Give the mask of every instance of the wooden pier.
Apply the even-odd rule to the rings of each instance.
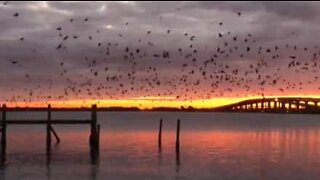
[[[61,140],[58,135],[58,133],[54,130],[53,125],[89,125],[90,129],[89,140],[91,161],[94,165],[98,162],[100,141],[100,125],[97,121],[97,106],[93,104],[91,108],[74,109],[71,111],[84,111],[91,112],[91,118],[79,120],[80,119],[52,119],[52,112],[65,111],[58,108],[52,108],[50,104],[45,108],[7,108],[5,104],[3,104],[1,110],[2,115],[0,121],[1,147],[1,164],[5,163],[6,156],[7,136],[8,130],[7,132],[8,125],[13,126],[24,125],[28,126],[33,125],[43,125],[46,129],[46,146],[47,162],[50,162],[51,158],[52,134],[58,144]],[[7,114],[11,112],[24,112],[22,111],[33,112],[47,112],[47,118],[43,119],[36,120],[32,119],[8,119]],[[176,143],[175,148],[177,165],[181,164],[180,163],[180,119],[177,119],[176,138]],[[159,123],[158,142],[159,154],[161,154],[162,144],[162,131],[163,119],[161,118]],[[67,110],[68,113],[72,110]]]
[[[15,111],[14,109],[7,108],[4,103],[2,106],[2,116],[0,125],[1,137],[1,162],[4,162],[5,160],[7,141],[7,127],[10,125],[46,125],[46,146],[47,154],[50,155],[51,150],[52,136],[51,138],[52,132],[58,144],[61,141],[58,135],[54,129],[52,125],[90,125],[90,129],[91,129],[89,137],[90,151],[92,157],[97,157],[99,152],[100,132],[100,126],[97,122],[97,106],[92,104],[91,111],[91,119],[82,120],[72,119],[62,119],[56,120],[51,118],[52,109],[50,104],[46,109],[47,113],[47,119],[37,120],[31,120],[13,119],[7,120],[7,113]]]

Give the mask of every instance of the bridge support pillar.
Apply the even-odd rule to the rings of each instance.
[[[297,110],[301,109],[300,108],[299,102],[296,102],[295,105]]]
[[[290,102],[288,103],[289,109],[290,110],[292,110],[292,103]]]
[[[275,101],[271,101],[270,103],[272,104],[272,109],[275,109]]]
[[[305,109],[308,110],[309,108],[309,106],[308,101],[305,101]]]

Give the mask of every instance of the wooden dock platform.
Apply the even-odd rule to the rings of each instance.
[[[48,120],[20,120],[16,119],[18,120],[9,120],[5,123],[8,125],[35,125],[47,124]],[[62,120],[58,119],[60,120],[52,120],[51,119],[50,124],[62,124],[66,125],[85,124],[91,124],[91,121],[93,120]]]
[[[93,104],[91,108],[82,108],[81,111],[91,112],[91,119],[81,119],[83,120],[75,119],[52,119],[52,112],[62,111],[59,109],[51,108],[51,104],[46,108],[7,108],[4,103],[0,109],[1,116],[0,123],[1,145],[1,160],[0,164],[4,164],[6,156],[7,134],[8,133],[7,128],[9,126],[18,126],[24,125],[28,126],[33,125],[41,125],[46,127],[46,144],[47,162],[50,162],[51,157],[51,153],[52,135],[53,134],[58,144],[61,141],[56,131],[54,130],[53,125],[89,125],[90,129],[89,139],[90,149],[90,155],[92,163],[94,164],[98,162],[99,153],[100,137],[100,124],[97,123],[97,106]],[[14,112],[42,112],[47,111],[47,118],[34,120],[35,119],[7,119],[7,113]],[[180,119],[177,120],[176,141],[176,145],[175,147],[176,151],[177,161],[179,164],[180,140]],[[158,143],[159,152],[161,153],[162,143],[162,119],[161,117],[159,126]],[[68,109],[67,112],[78,112],[78,109]]]
[[[13,112],[16,110],[12,109],[8,110],[8,109],[4,103],[1,108],[2,116],[0,123],[1,145],[1,162],[4,163],[5,159],[6,152],[7,138],[7,127],[10,125],[45,125],[47,130],[46,131],[46,144],[47,154],[50,154],[51,150],[51,144],[52,140],[51,136],[52,132],[56,139],[57,143],[61,141],[58,135],[54,129],[52,125],[89,125],[91,130],[90,131],[89,139],[91,156],[96,157],[99,151],[100,133],[100,126],[97,122],[97,105],[92,105],[91,109],[88,109],[91,114],[91,119],[80,120],[78,119],[62,119],[56,120],[51,118],[52,109],[50,104],[48,105],[47,109],[47,119],[33,120],[13,119],[7,120],[7,112]]]

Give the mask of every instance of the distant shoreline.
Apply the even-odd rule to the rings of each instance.
[[[318,106],[320,103],[320,99],[314,98],[306,98],[292,97],[282,98],[270,98],[250,99],[235,103],[227,105],[217,107],[207,108],[196,108],[191,106],[185,107],[182,106],[178,107],[158,107],[147,109],[141,109],[137,107],[123,107],[119,106],[107,107],[97,107],[97,111],[116,112],[180,112],[223,112],[252,113],[261,113],[284,114],[320,114],[320,107]],[[75,111],[93,111],[92,107],[52,107],[50,111],[63,111],[68,112]],[[9,111],[48,111],[48,107],[7,107],[6,110]],[[3,107],[0,107],[1,112]],[[293,109],[292,106],[296,106]]]
[[[285,111],[262,111],[258,110],[250,111],[231,111],[212,108],[208,109],[209,108],[199,109],[190,107],[188,108],[161,108],[145,109],[141,109],[134,107],[129,108],[119,107],[100,107],[102,108],[97,108],[97,111],[102,112],[217,112],[238,113],[258,113],[279,114],[320,114],[320,111],[309,112],[301,111],[295,111],[291,112]],[[48,110],[47,107],[7,107],[6,111],[15,111],[20,112],[24,111],[28,112],[32,111],[37,112],[45,112]],[[91,111],[91,108],[52,108],[51,111],[61,112],[84,111]],[[2,110],[2,108],[0,108],[0,113]]]

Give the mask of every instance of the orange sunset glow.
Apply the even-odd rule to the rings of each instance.
[[[320,180],[320,62],[320,2],[308,1],[109,1],[0,1],[0,180],[30,179],[53,180],[95,180],[100,179],[123,180],[192,180],[196,179],[233,180],[262,179],[289,180]]]
[[[273,33],[265,28],[274,15],[263,12],[257,16],[253,13],[230,12],[220,13],[217,9],[198,14],[190,7],[181,2],[170,8],[141,18],[138,10],[142,5],[136,2],[120,2],[92,5],[90,14],[75,13],[72,8],[68,10],[47,2],[38,2],[23,7],[32,17],[14,11],[10,4],[3,5],[2,21],[11,25],[1,27],[3,32],[0,36],[1,43],[0,90],[0,103],[13,107],[43,107],[49,104],[56,107],[86,107],[96,104],[100,107],[136,107],[140,109],[149,109],[162,107],[175,108],[212,108],[250,99],[268,97],[319,97],[319,70],[318,56],[320,52],[317,40],[313,37],[316,26],[309,31],[295,24],[290,19],[278,18],[281,25],[275,26]],[[121,7],[130,11],[131,17],[125,13],[120,15],[113,7]],[[67,6],[72,7],[72,1]]]
[[[239,98],[230,97],[222,98],[204,99],[189,101],[180,101],[173,98],[165,97],[167,98],[147,97],[142,97],[130,99],[116,100],[79,100],[57,101],[45,101],[47,102],[37,101],[29,103],[23,102],[7,103],[7,107],[45,107],[50,103],[53,107],[62,108],[68,108],[87,107],[91,107],[92,104],[97,104],[98,107],[136,107],[140,109],[149,109],[162,107],[171,108],[181,108],[181,107],[185,108],[192,107],[197,109],[206,108],[213,108],[226,105],[231,104],[245,100],[252,99],[256,99],[263,98],[260,96],[254,96],[250,97],[237,97]],[[310,95],[306,96],[302,95],[298,95],[294,96],[265,96],[265,98],[291,97],[317,98],[320,98],[320,95]]]

